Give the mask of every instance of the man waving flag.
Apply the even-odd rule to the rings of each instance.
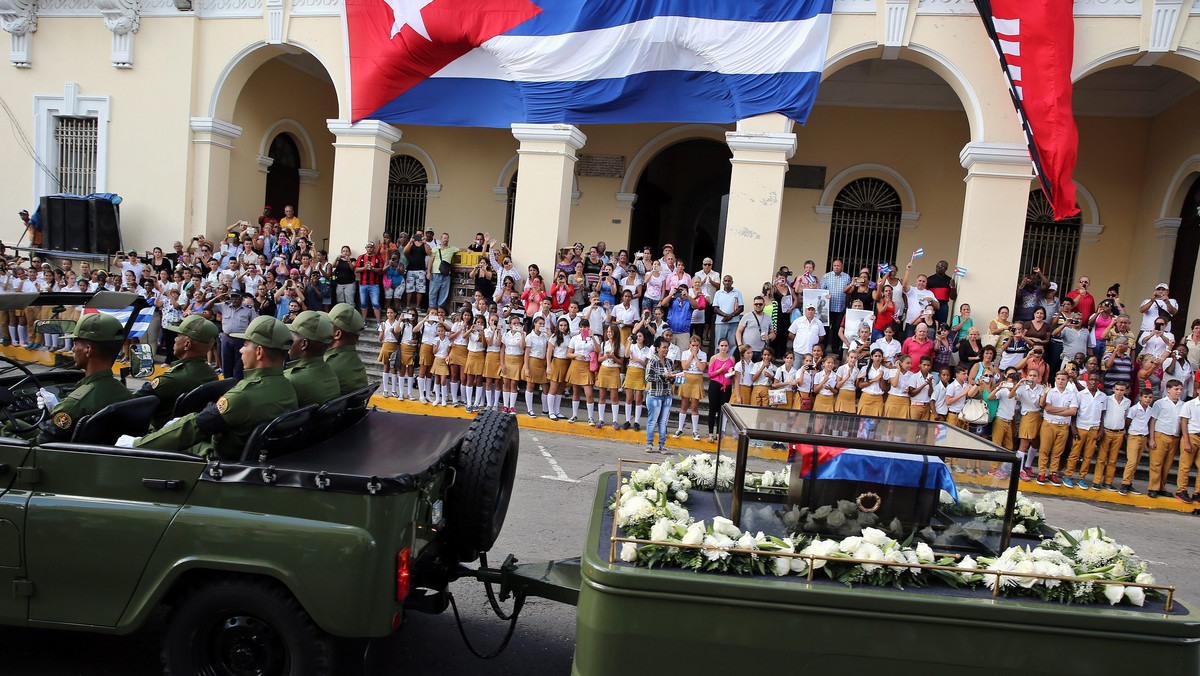
[[[832,0],[413,0],[346,0],[353,119],[447,126],[507,127],[514,122],[545,123],[731,122],[762,113],[777,112],[804,123],[815,99],[827,47]]]
[[[1052,206],[1055,220],[1060,220],[1078,214],[1072,172],[1077,159],[1078,137],[1072,109],[1072,86],[1070,73],[1073,56],[1073,0],[975,0],[978,11],[995,46],[1029,145],[1032,161],[1043,190]]]

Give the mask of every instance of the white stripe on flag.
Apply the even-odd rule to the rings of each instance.
[[[127,322],[132,312],[132,309],[116,310],[101,309],[97,311],[106,314],[115,318],[123,325]]]
[[[129,332],[128,337],[132,339],[140,337],[146,333],[149,328],[153,318],[154,311],[153,307],[142,308],[137,317]]]
[[[1018,99],[1023,100],[1023,90],[1021,86],[1014,86],[1014,89]]]
[[[1012,56],[1020,56],[1020,42],[1014,41],[999,39],[997,43],[1001,46],[1001,50],[1004,54]]]
[[[1020,82],[1022,78],[1021,66],[1012,65],[1008,65],[1008,70],[1011,77],[1014,82]]]
[[[993,23],[997,34],[1003,35],[1018,36],[1020,33],[1020,19],[1001,19],[993,16]]]
[[[660,71],[717,72],[727,74],[773,74],[787,72],[822,72],[831,15],[819,14],[809,19],[783,22],[745,22],[673,16],[662,16],[609,28],[548,36],[496,36],[437,72],[435,78],[473,78],[523,82],[577,82],[626,77],[633,74]],[[780,48],[764,49],[762,45],[776,45]],[[572,55],[566,63],[563,54]]]

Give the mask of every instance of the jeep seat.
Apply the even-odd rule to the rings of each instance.
[[[241,462],[265,462],[267,458],[303,448],[309,445],[310,422],[316,409],[315,404],[284,414],[270,421],[259,424],[251,434],[240,458]]]
[[[161,402],[157,396],[144,396],[109,405],[94,414],[83,417],[77,425],[71,439],[73,443],[104,445],[114,445],[122,435],[141,436],[147,433],[153,414]]]
[[[235,379],[218,379],[218,380],[205,383],[180,396],[176,401],[172,417],[180,417],[192,413],[199,413],[207,404],[215,402],[239,381]]]
[[[378,384],[372,384],[333,399],[321,405],[313,415],[311,426],[312,442],[317,442],[327,438],[337,431],[355,423],[362,418],[368,407],[368,403],[374,391],[378,388]]]

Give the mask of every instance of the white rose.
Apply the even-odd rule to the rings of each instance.
[[[1155,578],[1151,574],[1142,572],[1138,574],[1134,580],[1139,584],[1155,584]]]
[[[703,522],[695,522],[689,526],[681,542],[687,545],[698,545],[702,543],[706,534],[705,526]]]
[[[1141,606],[1144,604],[1145,598],[1144,590],[1139,587],[1126,587],[1124,591],[1125,598],[1129,600],[1129,602],[1136,606]]]
[[[879,547],[863,541],[854,552],[852,556],[857,559],[871,561],[880,561],[884,560],[884,552]],[[873,564],[866,563],[860,564],[865,572],[869,573],[879,569],[880,566]]]
[[[774,557],[772,560],[772,571],[775,576],[783,576],[791,571],[792,564],[792,560],[786,557]],[[802,559],[794,559],[799,561],[803,564],[804,560]]]
[[[1124,597],[1126,588],[1122,585],[1113,585],[1104,585],[1103,593],[1112,606],[1121,601]]]
[[[650,534],[650,539],[657,541],[666,541],[669,537],[669,521],[665,519],[660,519],[651,527]]]
[[[1014,525],[1011,532],[1014,534],[1023,534],[1027,533],[1026,527],[1022,524],[1018,523],[1019,524]]]
[[[1025,574],[1036,572],[1034,562],[1029,560],[1025,560],[1017,563],[1013,570],[1014,573]],[[1030,588],[1038,582],[1037,578],[1029,577],[1019,577],[1016,582],[1024,588]]]
[[[688,493],[684,490],[680,490],[675,493],[675,500],[681,503],[685,503],[688,501],[689,497]]]
[[[635,562],[637,559],[637,546],[633,543],[627,542],[623,544],[620,554],[620,559],[625,562]]]
[[[740,533],[739,529],[734,525],[732,521],[724,517],[717,516],[713,518],[713,533],[724,535],[729,538],[735,538],[739,537]]]
[[[828,525],[834,528],[838,528],[845,524],[846,516],[840,511],[831,511],[826,520]]]
[[[933,551],[929,545],[923,542],[918,542],[915,549],[917,558],[921,563],[933,563],[935,556]]]
[[[761,486],[769,486],[773,485],[774,477],[772,472],[768,470],[763,472],[761,476]]]
[[[838,548],[842,553],[851,554],[857,550],[861,543],[862,538],[857,536],[850,536],[842,540]]]
[[[743,533],[737,541],[737,548],[741,549],[750,550],[756,549],[756,539],[749,533]]]
[[[867,527],[862,530],[862,539],[867,542],[876,546],[882,547],[889,542],[890,538],[882,530]]]

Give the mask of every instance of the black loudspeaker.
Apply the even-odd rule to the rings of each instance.
[[[100,199],[89,199],[88,204],[88,225],[87,240],[89,247],[89,251],[97,253],[111,253],[121,249],[121,241],[119,229],[119,207],[108,200]]]
[[[43,247],[51,250],[70,251],[86,251],[89,245],[88,238],[89,211],[87,200],[52,197],[42,197],[42,220]]]

